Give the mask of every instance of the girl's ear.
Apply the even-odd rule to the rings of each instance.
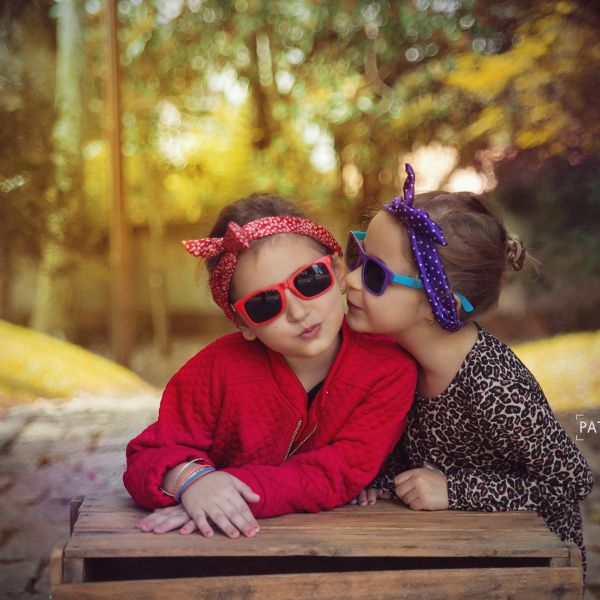
[[[346,279],[347,273],[345,262],[339,255],[336,251],[332,255],[332,263],[333,269],[336,279],[337,284],[342,294],[345,294],[347,289]]]
[[[235,316],[235,326],[239,329],[243,336],[247,341],[254,341],[257,337],[253,329],[248,325],[245,322],[240,315],[236,313]]]
[[[460,316],[460,311],[462,310],[466,313],[473,312],[473,307],[469,301],[465,297],[458,294],[453,294],[454,298],[454,301],[456,305],[456,311]]]
[[[246,324],[238,326],[245,340],[249,341],[253,341],[257,339],[256,333],[249,327]]]
[[[459,297],[455,294],[453,294],[454,301],[456,306],[457,313],[460,315],[461,307],[462,307],[462,303]]]

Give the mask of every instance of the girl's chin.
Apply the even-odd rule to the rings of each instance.
[[[354,309],[354,310],[349,307],[349,310],[346,316],[349,326],[353,329],[357,331],[367,331],[364,322],[364,314],[360,309]]]

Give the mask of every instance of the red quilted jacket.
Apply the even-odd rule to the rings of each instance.
[[[392,341],[382,336],[355,333],[344,322],[342,346],[322,387],[308,409],[307,393],[281,355],[270,350],[259,341],[247,342],[238,332],[225,336],[207,346],[182,367],[168,383],[162,398],[158,420],[128,444],[124,484],[136,503],[148,509],[173,505],[175,501],[160,490],[164,474],[176,465],[196,457],[205,457],[219,469],[234,475],[260,495],[260,502],[248,505],[257,518],[295,512],[316,512],[342,505],[373,479],[403,431],[416,384],[416,367],[414,361]]]

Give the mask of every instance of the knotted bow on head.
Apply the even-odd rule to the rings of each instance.
[[[404,197],[397,197],[390,204],[384,205],[384,209],[402,221],[406,227],[409,237],[412,251],[426,295],[431,306],[435,320],[445,329],[449,331],[456,331],[466,324],[459,318],[456,303],[435,243],[445,246],[448,243],[439,226],[429,216],[426,211],[413,207],[415,174],[411,165],[406,162],[405,167],[407,175],[403,188]]]
[[[198,240],[183,241],[182,243],[188,252],[198,257],[210,258],[218,255],[222,253],[236,253],[243,249],[248,248],[250,243],[250,239],[244,228],[232,221],[228,225],[227,229],[223,238],[206,238]]]
[[[407,163],[405,165],[407,176],[403,186],[404,197],[396,197],[391,203],[384,206],[385,209],[394,214],[404,222],[407,227],[412,227],[419,236],[424,236],[441,245],[446,246],[447,242],[440,228],[429,216],[426,212],[413,206],[414,200],[414,192],[415,174],[411,165]]]
[[[324,227],[302,217],[288,216],[259,218],[242,226],[230,221],[223,238],[207,238],[182,242],[187,251],[193,255],[199,257],[209,258],[222,255],[218,263],[209,279],[209,283],[214,301],[220,306],[230,320],[235,321],[235,317],[230,306],[229,291],[237,260],[237,254],[250,246],[251,241],[279,233],[294,233],[311,237],[333,252],[337,252],[341,257],[342,249],[330,232]]]

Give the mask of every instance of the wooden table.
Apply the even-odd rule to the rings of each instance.
[[[576,546],[562,543],[535,513],[414,512],[393,503],[381,501],[371,507],[348,506],[326,513],[289,515],[260,521],[261,531],[255,538],[228,539],[220,533],[208,540],[197,534],[183,536],[176,532],[160,535],[139,532],[133,525],[144,513],[128,497],[89,496],[72,504],[72,533],[67,542],[57,545],[51,557],[51,596],[55,600],[111,598],[168,600],[196,598],[253,599],[381,599],[513,598],[580,598],[583,592],[580,553]]]

